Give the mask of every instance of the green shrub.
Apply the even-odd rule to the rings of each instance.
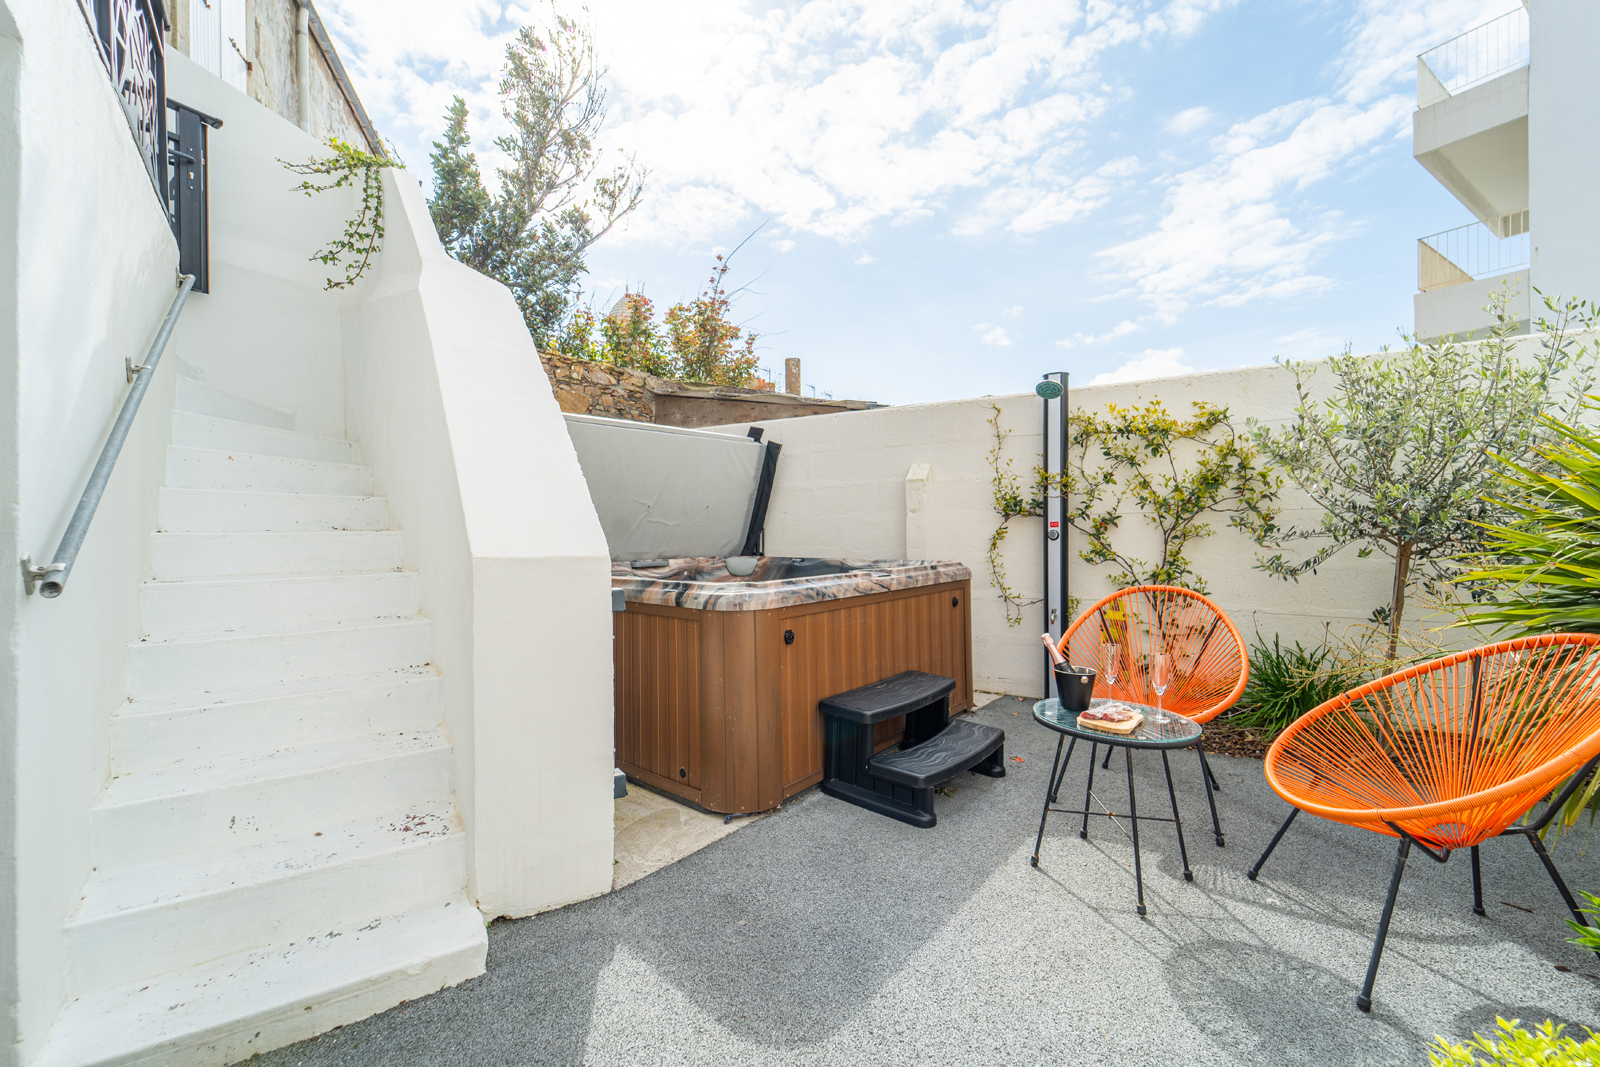
[[[1595,925],[1582,924],[1574,920],[1567,920],[1568,924],[1579,936],[1568,941],[1594,951],[1600,951],[1600,896],[1580,890],[1578,895],[1584,898],[1590,906],[1579,911],[1597,921]]]
[[[1308,711],[1343,692],[1355,682],[1333,657],[1331,648],[1323,647],[1308,651],[1298,642],[1290,649],[1283,649],[1277,635],[1269,648],[1258,635],[1255,645],[1249,650],[1250,680],[1230,721],[1245,728],[1262,729],[1275,735]]]
[[[1497,1018],[1498,1033],[1489,1038],[1474,1033],[1472,1040],[1459,1045],[1451,1045],[1440,1037],[1428,1051],[1432,1067],[1523,1067],[1528,1064],[1543,1067],[1595,1067],[1600,1064],[1600,1037],[1591,1032],[1583,1042],[1562,1035],[1563,1026],[1547,1021],[1530,1033],[1520,1028],[1519,1021]]]

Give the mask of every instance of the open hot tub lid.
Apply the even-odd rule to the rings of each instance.
[[[568,413],[566,422],[613,560],[632,560],[757,554],[760,550],[767,505],[781,445],[745,436]]]

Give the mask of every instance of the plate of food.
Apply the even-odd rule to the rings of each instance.
[[[1132,706],[1118,702],[1108,701],[1095,705],[1078,715],[1077,722],[1080,728],[1091,729],[1102,732],[1124,735],[1128,735],[1135,731],[1144,721],[1144,716]]]

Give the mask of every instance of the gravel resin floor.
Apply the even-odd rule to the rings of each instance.
[[[530,919],[493,924],[486,976],[260,1059],[263,1065],[781,1064],[902,1065],[1089,1064],[1426,1064],[1425,1043],[1492,1027],[1495,1014],[1600,1026],[1600,960],[1567,943],[1561,902],[1530,848],[1518,839],[1484,846],[1486,918],[1472,916],[1467,856],[1441,866],[1413,853],[1369,1016],[1354,1007],[1395,851],[1391,839],[1302,816],[1255,884],[1243,876],[1287,810],[1265,785],[1259,761],[1214,757],[1227,847],[1212,844],[1198,766],[1190,752],[1173,758],[1195,882],[1184,882],[1170,825],[1141,829],[1149,917],[1134,914],[1131,842],[1104,818],[1081,841],[1069,816],[1054,817],[1036,871],[1028,863],[1056,737],[1031,721],[1031,702],[1009,697],[990,702],[975,717],[1007,730],[1008,778],[961,777],[939,801],[937,828],[920,831],[810,791],[770,816],[610,895]],[[1573,887],[1600,887],[1600,845],[1581,855],[1582,832],[1555,851]],[[1159,812],[1165,797],[1158,758],[1135,754],[1140,798]],[[1115,808],[1126,802],[1125,772],[1098,778],[1096,792]],[[1082,795],[1086,762],[1079,754],[1061,796]]]

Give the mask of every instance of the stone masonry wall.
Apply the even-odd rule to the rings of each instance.
[[[610,365],[575,359],[550,352],[541,352],[541,359],[550,381],[561,411],[650,422],[655,418],[650,375]]]

